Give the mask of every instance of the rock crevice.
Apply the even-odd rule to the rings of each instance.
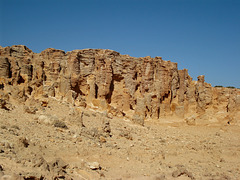
[[[2,98],[8,95],[13,99],[25,102],[28,98],[41,99],[52,97],[62,101],[66,101],[76,106],[80,106],[110,113],[114,116],[125,116],[138,123],[143,124],[145,119],[161,120],[161,118],[175,117],[181,119],[192,117],[194,115],[199,119],[203,119],[220,123],[237,122],[240,112],[240,89],[216,88],[205,82],[203,75],[199,76],[197,81],[193,81],[189,75],[187,69],[178,70],[177,64],[169,61],[165,61],[160,57],[153,58],[149,57],[137,58],[126,55],[122,55],[113,50],[91,49],[76,50],[68,52],[51,48],[45,50],[40,53],[35,53],[22,44],[10,47],[0,47],[0,94]]]

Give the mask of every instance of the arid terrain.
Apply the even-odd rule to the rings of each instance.
[[[67,103],[60,103],[53,98],[49,102],[45,108],[37,101],[31,109],[18,103],[11,112],[0,108],[0,158],[1,172],[2,179],[10,179],[5,175],[11,176],[13,180],[19,178],[30,179],[98,179],[212,179],[216,180],[229,179],[240,179],[240,130],[239,126],[225,124],[221,125],[214,124],[202,126],[190,126],[185,123],[169,119],[162,122],[156,121],[146,121],[145,126],[136,125],[127,119],[114,117],[107,117],[106,113],[100,113],[84,109],[78,109]],[[79,111],[83,112],[82,117],[77,115]]]
[[[198,81],[193,81],[189,75],[187,69],[178,70],[177,63],[165,61],[160,57],[151,58],[151,57],[136,58],[121,54],[113,50],[93,49],[76,50],[68,52],[51,48],[45,50],[40,53],[35,53],[22,44],[10,47],[0,47],[0,180],[7,180],[24,179],[28,180],[57,179],[142,179],[165,180],[177,179],[216,180],[240,180],[240,90],[236,88],[214,87],[205,82],[204,75],[198,76]]]

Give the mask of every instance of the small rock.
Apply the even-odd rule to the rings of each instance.
[[[19,138],[20,145],[21,143],[26,149],[29,145],[29,142],[28,141],[25,137],[23,137]]]
[[[13,125],[10,127],[18,130],[20,130],[19,126],[15,125]]]
[[[4,174],[1,170],[0,173],[0,180],[1,180],[1,177],[5,175]]]
[[[40,167],[44,170],[50,171],[49,165],[47,163],[45,159],[41,156],[35,159],[35,163],[34,167]]]
[[[220,136],[220,133],[218,132],[215,133],[216,136]]]
[[[40,115],[38,118],[38,123],[42,124],[46,124],[47,125],[51,124],[51,117],[50,117],[46,115]]]
[[[178,167],[178,169],[173,172],[172,175],[172,176],[176,178],[177,177],[184,175],[185,175],[192,179],[193,180],[195,179],[192,174],[192,173],[187,170],[183,167],[181,166],[182,167]]]
[[[226,162],[225,159],[221,158],[220,161],[221,162]]]
[[[66,169],[68,166],[68,164],[64,162],[61,158],[56,158],[56,159],[49,163],[50,172],[57,173],[58,175],[62,175],[66,173]]]
[[[37,111],[39,110],[35,107],[31,107],[25,106],[24,109],[25,112],[31,114],[36,114],[36,110]]]
[[[3,175],[1,178],[1,180],[23,180],[24,178],[18,175],[14,174],[12,175]]]
[[[7,128],[4,124],[3,126],[2,124],[1,129],[7,129]]]
[[[0,99],[0,108],[4,109],[8,111],[12,110],[12,105],[7,102],[6,100],[2,99]]]
[[[54,120],[53,124],[55,128],[56,127],[63,128],[64,129],[68,129],[67,124],[66,126],[65,122],[58,120]]]
[[[111,131],[110,124],[109,120],[104,117],[102,117],[102,131],[105,137],[111,137],[112,136]]]
[[[134,123],[144,126],[144,117],[140,115],[136,114],[134,114],[132,120]]]
[[[106,141],[105,137],[101,136],[100,137],[99,139],[101,143],[105,143]]]
[[[46,101],[42,101],[41,106],[43,107],[47,107],[48,106],[48,102]]]
[[[3,175],[1,178],[1,180],[12,180],[12,176],[10,175]]]
[[[25,175],[23,177],[24,180],[37,180],[40,179],[38,180],[44,179],[44,178],[41,173],[33,172],[29,173],[28,173]]]
[[[156,175],[155,180],[165,180],[166,178],[164,174],[161,174],[163,175],[157,176]]]
[[[89,161],[88,166],[91,170],[96,170],[101,169],[100,164],[97,162],[90,162]]]
[[[112,113],[108,113],[107,117],[111,119],[113,119],[113,114]]]
[[[130,130],[129,130],[125,128],[125,129],[121,131],[119,135],[120,137],[124,137],[129,140],[133,140],[133,138],[130,132]]]
[[[3,168],[0,164],[0,171],[3,171]]]
[[[193,116],[186,118],[185,120],[188,125],[192,125],[192,126],[196,125],[196,118],[193,114]]]

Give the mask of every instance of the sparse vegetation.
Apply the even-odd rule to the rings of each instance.
[[[226,86],[226,88],[236,89],[240,89],[240,88],[237,88],[233,86]],[[218,87],[216,88],[220,87],[218,88],[223,87],[225,86],[217,85],[213,87]]]
[[[230,86],[225,87],[228,88],[235,89],[237,87]]]

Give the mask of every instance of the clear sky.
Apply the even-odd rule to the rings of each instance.
[[[185,68],[189,69],[189,73],[195,81],[198,75],[204,75],[207,82],[212,84],[212,86],[219,85],[240,87],[240,0],[0,0],[0,45],[4,47],[13,45],[22,44],[38,53],[49,47],[70,51],[75,49],[94,48],[110,49],[136,57],[152,56],[150,57],[161,56],[165,60],[170,60],[178,63],[179,70]]]

